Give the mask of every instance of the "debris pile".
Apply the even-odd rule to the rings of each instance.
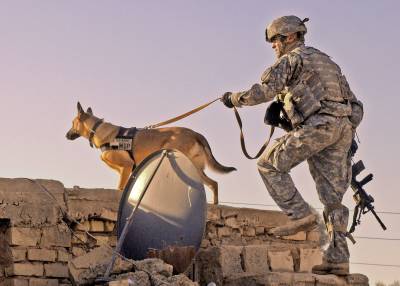
[[[117,190],[72,188],[67,190],[60,182],[50,180],[0,179],[0,285],[38,286],[43,285],[92,285],[103,278],[117,240],[115,228],[120,198],[120,194]],[[174,267],[164,261],[174,261],[171,255],[174,249],[148,250],[150,258],[140,261],[135,261],[118,257],[107,285],[117,286],[122,285],[179,285],[183,286],[206,285],[211,282],[224,286],[253,285],[368,285],[368,278],[360,274],[352,274],[345,277],[315,275],[310,273],[312,266],[321,262],[321,246],[326,239],[319,230],[298,233],[288,237],[275,237],[268,234],[268,229],[287,222],[287,217],[280,212],[223,206],[209,205],[207,213],[207,224],[201,247],[190,270],[186,274],[174,275]]]

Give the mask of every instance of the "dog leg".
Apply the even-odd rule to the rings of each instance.
[[[213,202],[214,204],[218,204],[218,183],[210,178],[205,174],[203,170],[199,170],[199,173],[201,178],[206,185],[207,186],[208,186],[213,193]]]
[[[115,170],[119,173],[120,177],[118,188],[121,191],[123,191],[131,173],[133,167],[135,163],[132,159],[127,151],[119,150],[110,150],[102,153],[101,158],[109,167]]]

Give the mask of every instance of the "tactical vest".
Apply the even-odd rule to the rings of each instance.
[[[339,66],[332,61],[329,56],[314,48],[310,47],[300,46],[289,53],[301,56],[303,66],[301,71],[297,78],[293,79],[290,83],[277,98],[284,103],[284,110],[293,127],[297,127],[308,118],[315,114],[326,114],[339,117],[350,116],[352,112],[351,101],[353,96],[346,79],[342,74]]]

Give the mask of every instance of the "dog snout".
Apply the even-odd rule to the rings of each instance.
[[[76,132],[73,130],[69,130],[66,134],[66,138],[69,140],[74,140],[80,137],[80,135]]]

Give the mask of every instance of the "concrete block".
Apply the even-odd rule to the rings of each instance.
[[[62,262],[68,262],[70,260],[71,256],[72,255],[68,253],[67,250],[63,249],[58,249],[57,252],[57,261]]]
[[[36,278],[33,278],[29,279],[29,286],[59,286],[59,281],[56,279],[46,279]]]
[[[71,247],[71,235],[70,231],[67,226],[63,225],[64,224],[60,224],[56,226],[47,227],[43,228],[42,233],[42,238],[39,244],[43,247],[59,246],[64,247]]]
[[[112,286],[124,285],[129,286],[134,285],[147,286],[151,286],[151,282],[150,281],[149,276],[146,272],[142,271],[134,271],[136,272],[132,272],[125,274],[119,275],[118,278],[119,280],[109,282],[109,285]],[[185,284],[178,284],[181,285],[187,285]]]
[[[41,263],[15,263],[5,269],[5,272],[7,276],[43,276],[44,270],[43,264]]]
[[[56,259],[56,252],[55,250],[45,249],[28,249],[28,254],[27,256],[29,261],[41,261],[54,262]]]
[[[93,232],[104,232],[104,222],[99,220],[91,220],[89,221],[90,225],[90,231]]]
[[[6,234],[8,242],[9,242],[10,246],[35,246],[39,243],[41,236],[41,230],[39,229],[34,228],[16,227],[11,227],[7,230],[7,234]]]
[[[294,270],[293,258],[289,249],[286,251],[269,251],[268,254],[271,270],[275,272],[285,272],[285,271],[289,272],[293,272]]]
[[[255,274],[264,274],[269,272],[268,257],[268,247],[265,245],[248,245],[243,248],[243,261],[244,271]]]
[[[68,268],[67,264],[61,263],[50,263],[44,265],[45,276],[48,277],[66,278],[69,277],[68,272]]]
[[[26,248],[13,247],[11,248],[12,258],[14,262],[17,262],[26,260],[26,256],[27,250]]]
[[[322,257],[323,255],[321,250],[316,248],[312,249],[308,249],[300,248],[299,252],[300,254],[300,263],[299,272],[311,272],[313,265],[317,265],[322,263]]]

